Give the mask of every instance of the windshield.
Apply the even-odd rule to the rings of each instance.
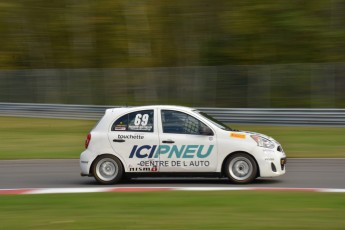
[[[199,114],[215,125],[220,128],[224,130],[231,131],[232,129],[223,123],[217,120],[211,116],[203,112],[197,110],[193,111]]]

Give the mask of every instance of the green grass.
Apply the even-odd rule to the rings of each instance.
[[[269,192],[240,191],[194,192],[171,191],[171,192],[127,193],[66,194],[48,195],[0,195],[0,223],[1,229],[150,229],[257,229],[344,229],[345,223],[345,194]]]
[[[84,142],[88,133],[96,123],[96,121],[75,120],[53,119],[29,118],[0,117],[0,159],[12,159],[59,158],[78,158],[84,147]]]
[[[47,158],[78,158],[84,147],[85,137],[97,121],[53,119],[28,118],[0,117],[0,159],[28,159]],[[239,125],[230,125],[233,127],[242,130],[249,130],[263,133],[273,137],[281,143],[285,151],[289,157],[345,157],[345,143],[344,139],[345,133],[345,128],[327,127],[279,126],[265,126]]]

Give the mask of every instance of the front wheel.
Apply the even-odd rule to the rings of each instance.
[[[97,158],[93,166],[93,167],[92,171],[95,178],[100,184],[114,184],[118,182],[122,177],[123,173],[123,167],[120,161],[117,157],[110,155],[106,154],[108,155],[103,155]]]
[[[225,173],[228,178],[233,182],[239,184],[244,184],[252,182],[256,177],[257,173],[257,167],[256,163],[253,158],[249,155],[244,153],[240,153],[230,156],[227,160],[225,166]]]

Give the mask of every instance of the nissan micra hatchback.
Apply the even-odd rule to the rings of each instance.
[[[281,145],[272,138],[259,133],[245,131],[233,130],[215,119],[204,113],[192,108],[177,106],[157,106],[129,107],[107,109],[102,118],[87,136],[85,145],[86,149],[80,156],[81,176],[93,176],[100,184],[115,184],[123,177],[158,176],[183,176],[228,177],[232,182],[241,184],[251,182],[258,177],[275,177],[285,174],[286,156]]]

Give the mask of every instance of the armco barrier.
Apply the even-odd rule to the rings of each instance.
[[[273,109],[251,108],[196,108],[201,111],[205,112],[219,120],[226,123],[257,124],[297,125],[320,125],[345,126],[345,109]],[[79,119],[99,119],[104,113],[107,108],[113,108],[118,106],[71,105],[61,104],[41,104],[19,103],[0,103],[0,116],[16,116],[31,117],[54,118]]]

